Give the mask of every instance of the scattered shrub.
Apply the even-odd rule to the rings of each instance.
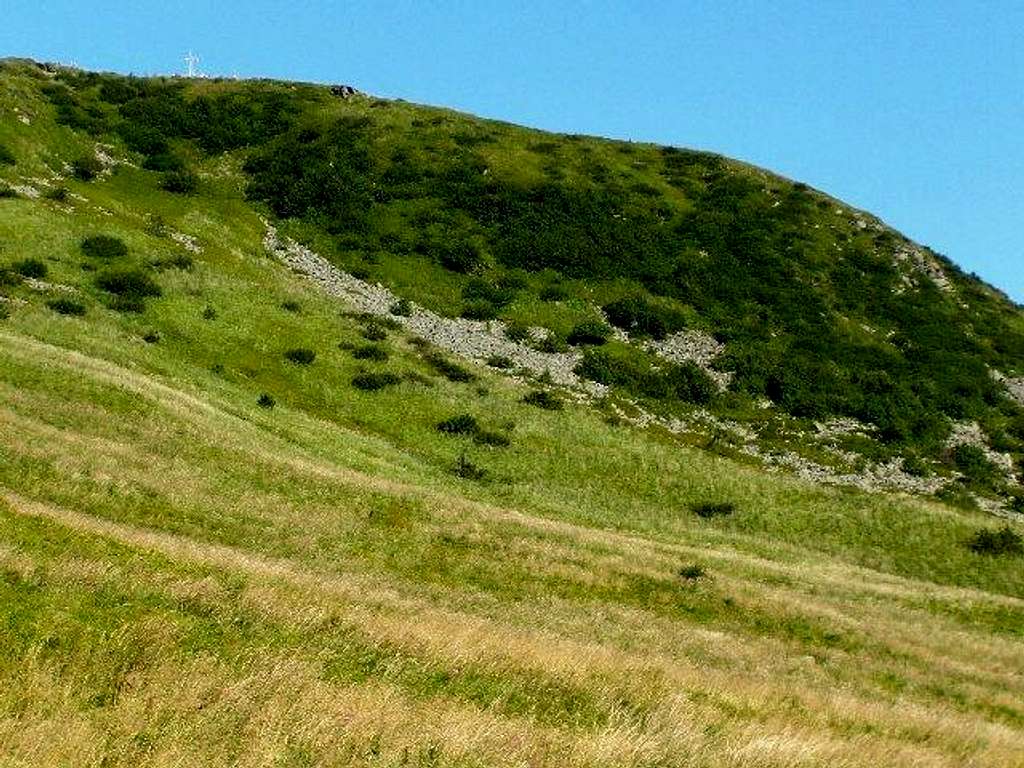
[[[288,312],[295,313],[300,313],[301,309],[301,306],[298,301],[292,300],[286,300],[280,303],[281,308]]]
[[[404,376],[405,380],[425,386],[430,387],[434,387],[434,381],[429,377],[416,371],[409,371]]]
[[[165,258],[152,261],[152,266],[158,270],[175,269],[186,271],[191,271],[194,265],[194,260],[189,254],[183,253],[178,253]]]
[[[995,556],[1004,555],[1017,555],[1024,552],[1024,543],[1021,536],[1007,525],[995,531],[985,528],[978,530],[969,542],[968,547],[975,553]]]
[[[413,307],[411,301],[406,298],[401,298],[392,305],[389,310],[392,315],[407,317],[411,316]]]
[[[736,507],[734,503],[726,501],[706,501],[693,504],[690,507],[694,514],[703,519],[710,519],[715,517],[732,515],[735,511]]]
[[[488,301],[482,300],[477,300],[469,303],[464,306],[461,314],[462,318],[481,321],[487,321],[496,319],[498,315],[498,307]]]
[[[62,315],[73,316],[83,316],[86,311],[85,306],[79,302],[66,298],[57,298],[47,302],[47,306],[52,310]]]
[[[275,399],[267,393],[261,393],[258,398],[257,401],[258,406],[269,410],[274,408],[276,404]]]
[[[352,356],[357,359],[379,362],[383,362],[387,360],[389,356],[387,349],[378,344],[366,344],[352,350]]]
[[[315,361],[316,354],[313,350],[306,348],[293,348],[284,352],[284,357],[289,361],[298,365],[310,365]]]
[[[489,366],[494,368],[506,370],[514,367],[514,362],[510,357],[499,355],[492,355],[487,358],[486,363]]]
[[[83,240],[80,245],[81,250],[86,257],[106,260],[112,260],[125,257],[128,253],[128,248],[121,240],[115,237],[106,235],[96,235]]]
[[[424,355],[424,360],[438,373],[453,382],[462,383],[474,381],[477,378],[471,372],[446,358],[443,354],[436,350],[433,350]]]
[[[437,424],[437,430],[447,434],[455,434],[459,435],[474,434],[480,429],[476,419],[472,416],[468,414],[460,414],[449,418],[442,421]]]
[[[96,285],[103,290],[114,295],[139,299],[150,297],[157,297],[163,294],[159,285],[144,271],[137,268],[126,267],[109,269],[102,272],[96,277]]]
[[[545,337],[535,342],[534,347],[538,351],[551,354],[565,352],[569,349],[566,341],[560,336],[550,331]]]
[[[992,487],[1000,478],[1000,473],[998,467],[988,459],[983,450],[978,446],[967,444],[959,444],[952,450],[952,458],[955,468],[962,473],[965,479],[969,482],[986,487]]]
[[[18,197],[17,192],[12,188],[6,185],[7,184],[0,183],[0,199],[12,199]]]
[[[506,435],[499,432],[481,429],[478,429],[473,435],[473,440],[478,444],[493,447],[508,447],[511,443],[510,438]]]
[[[153,344],[157,343],[161,340],[161,336],[159,332],[155,330],[150,330],[145,333],[142,338],[145,342],[149,344]]]
[[[513,301],[523,282],[514,275],[507,275],[495,282],[491,282],[483,278],[475,277],[470,279],[462,291],[462,297],[464,301],[469,303],[480,302],[486,303],[498,308],[506,306]]]
[[[612,324],[636,336],[648,336],[657,340],[663,339],[667,334],[684,326],[683,318],[678,314],[667,310],[640,295],[623,298],[605,305],[603,309]]]
[[[373,391],[380,390],[386,387],[396,385],[402,381],[401,377],[389,372],[362,372],[355,375],[352,380],[352,385],[356,388],[365,391]]]
[[[87,182],[91,181],[102,172],[103,166],[96,157],[87,155],[76,158],[72,163],[72,173],[76,179]]]
[[[567,338],[568,343],[575,346],[588,345],[593,345],[597,346],[605,344],[611,335],[611,328],[603,322],[598,320],[587,320],[576,325],[569,334]]]
[[[24,278],[12,268],[4,266],[0,266],[0,286],[9,287],[19,285],[23,282]]]
[[[436,249],[437,258],[441,265],[452,271],[464,274],[468,274],[482,265],[483,257],[478,247],[472,243],[460,242],[443,245]]]
[[[207,305],[203,310],[201,314],[202,319],[209,321],[212,321],[216,319],[218,315],[217,311],[213,306]]]
[[[165,191],[178,194],[191,194],[197,189],[198,183],[198,177],[193,173],[186,170],[181,170],[165,173],[161,180],[160,187]]]
[[[467,458],[465,454],[461,454],[452,470],[453,474],[463,479],[478,480],[483,480],[486,476],[486,470],[473,463]]]
[[[539,297],[542,301],[553,302],[564,301],[569,297],[569,293],[565,287],[556,283],[545,286],[539,293]]]
[[[685,565],[679,569],[678,576],[683,579],[689,581],[694,581],[706,577],[706,571],[700,564],[688,564],[690,565]]]
[[[523,323],[514,321],[507,324],[504,333],[509,340],[517,342],[523,342],[531,338],[530,327]]]
[[[42,279],[47,276],[48,270],[47,265],[40,260],[30,258],[13,263],[13,268],[18,274],[28,278]]]
[[[10,312],[7,307],[5,302],[0,302],[0,321],[7,320],[10,316]]]
[[[57,202],[65,202],[69,194],[69,190],[65,187],[61,186],[57,186],[49,189],[44,193],[44,198]]]
[[[171,152],[158,152],[147,156],[142,165],[143,169],[154,171],[167,173],[176,172],[181,172],[186,170],[184,162],[181,158]]]
[[[16,159],[12,152],[4,145],[0,143],[0,165],[12,165],[16,164]]]
[[[388,339],[388,332],[380,324],[368,324],[362,329],[362,334],[364,338],[370,341],[382,341]]]
[[[556,395],[546,390],[535,390],[528,393],[523,397],[522,402],[528,404],[547,410],[561,410],[564,406],[563,401]]]

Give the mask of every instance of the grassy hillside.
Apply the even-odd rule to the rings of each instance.
[[[469,294],[505,318],[565,334],[620,298],[645,322],[630,337],[699,328],[723,333],[728,361],[757,347],[731,297],[676,295],[699,280],[640,274],[596,250],[624,232],[550,233],[601,207],[628,166],[650,207],[630,213],[629,237],[642,237],[645,218],[662,216],[678,239],[710,210],[690,165],[659,148],[550,136],[425,108],[283,84],[147,82],[45,70],[12,61],[0,73],[0,142],[13,161],[0,166],[0,250],[4,319],[0,324],[0,754],[4,765],[517,765],[698,766],[1024,765],[1024,561],[1012,546],[1022,527],[1003,523],[968,506],[819,485],[763,469],[725,447],[703,450],[667,430],[635,427],[537,377],[506,375],[426,346],[394,320],[360,317],[266,253],[264,215],[333,260],[437,311],[459,315]],[[1009,490],[981,453],[946,448],[942,433],[956,420],[977,419],[1001,451],[1019,457],[1018,410],[986,374],[958,384],[961,413],[929,412],[939,436],[867,438],[870,450],[912,450],[938,472],[974,466],[959,487],[980,493]],[[1020,315],[1008,302],[942,263],[954,295],[922,276],[903,295],[934,310],[968,341],[941,349],[1017,376]],[[604,344],[637,374],[612,390],[671,415],[694,409],[678,397],[687,366],[674,370],[630,338]],[[703,404],[723,418],[765,420],[781,433],[805,423],[798,407],[762,409],[735,367],[734,387]],[[482,189],[462,170],[422,170],[412,158],[460,167],[482,157],[497,188]],[[801,343],[800,318],[776,315],[773,333],[787,356]],[[784,287],[824,297],[846,282],[826,271]],[[756,179],[760,171],[700,156],[730,177]],[[606,264],[556,264],[558,254],[592,253]],[[517,228],[551,234],[550,244],[517,242]],[[382,166],[381,154],[404,148],[408,159]],[[538,408],[535,392],[546,392],[561,408]],[[878,301],[861,308],[884,329]],[[750,311],[774,312],[774,299],[761,298]],[[939,365],[926,345],[916,360]],[[931,381],[922,367],[906,381]]]

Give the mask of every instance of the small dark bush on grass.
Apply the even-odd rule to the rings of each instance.
[[[598,320],[587,320],[576,325],[568,335],[567,340],[569,344],[577,346],[584,345],[593,345],[597,346],[605,344],[611,335],[611,328],[603,322]]]
[[[386,387],[396,385],[402,381],[402,378],[395,374],[386,372],[362,372],[355,375],[352,380],[352,385],[356,388],[365,391],[375,391],[380,390]]]
[[[24,277],[42,279],[46,277],[48,270],[46,264],[37,259],[24,259],[13,264],[14,270]]]
[[[201,314],[202,319],[209,321],[213,321],[217,318],[218,314],[215,308],[208,305],[203,310]]]
[[[153,344],[157,343],[161,340],[161,336],[159,332],[154,330],[150,330],[145,333],[142,338],[148,344]]]
[[[462,453],[457,461],[452,470],[453,474],[463,479],[478,480],[483,480],[486,476],[486,470],[473,463]]]
[[[0,321],[8,319],[10,316],[10,312],[5,303],[0,302]]]
[[[663,339],[667,334],[684,326],[683,318],[677,313],[667,310],[640,295],[626,297],[604,306],[603,308],[610,322],[620,328],[638,336],[649,336],[657,340]]]
[[[16,191],[10,187],[0,182],[0,199],[10,199],[17,198],[18,196]]]
[[[1021,536],[1011,529],[1008,524],[995,531],[989,529],[979,529],[968,543],[969,548],[975,553],[995,556],[1002,555],[1018,555],[1024,552],[1024,543]]]
[[[557,395],[545,390],[534,390],[523,397],[522,402],[547,410],[561,410],[564,406],[563,402]]]
[[[454,243],[443,245],[437,249],[436,254],[438,261],[447,269],[464,274],[469,273],[481,266],[483,262],[483,256],[478,247],[470,243]]]
[[[706,576],[706,570],[698,564],[689,564],[680,568],[678,575],[683,579],[689,581],[694,581],[702,578]]]
[[[197,189],[198,183],[198,179],[196,175],[190,171],[183,170],[165,173],[160,184],[162,189],[169,192],[179,194],[191,194]]]
[[[1000,478],[1000,473],[998,467],[988,459],[983,450],[978,446],[966,444],[960,444],[953,449],[952,456],[953,462],[957,470],[961,472],[967,481],[986,487],[990,487],[997,483]]]
[[[127,246],[118,238],[106,235],[98,235],[84,239],[81,243],[80,248],[84,255],[88,257],[106,260],[111,260],[125,257],[128,253]]]
[[[7,287],[19,285],[23,282],[23,277],[10,267],[0,266],[0,286],[4,286]]]
[[[276,405],[275,399],[270,395],[266,393],[261,393],[257,399],[257,403],[260,407],[270,410]]]
[[[540,292],[539,297],[542,301],[550,302],[565,301],[569,296],[568,291],[561,285],[557,284],[553,284],[544,287]]]
[[[491,282],[483,278],[475,277],[470,279],[462,291],[462,297],[465,302],[470,303],[481,302],[492,305],[497,308],[505,307],[514,300],[517,292],[520,288],[520,281],[516,280],[514,276],[506,276],[497,282]]]
[[[103,166],[95,156],[82,156],[72,161],[72,172],[75,177],[82,181],[91,181],[103,170]]]
[[[12,152],[4,145],[0,144],[0,165],[12,165],[16,164],[16,159]]]
[[[531,336],[530,331],[528,326],[519,322],[511,322],[506,326],[505,335],[510,341],[521,342],[528,340]]]
[[[292,300],[286,300],[281,303],[281,308],[288,312],[295,313],[299,313],[301,310],[301,306],[298,301]]]
[[[152,266],[157,270],[176,269],[184,271],[191,271],[194,265],[194,261],[190,255],[184,253],[180,253],[165,258],[156,260],[152,262]]]
[[[287,350],[284,354],[284,357],[291,362],[300,365],[311,365],[315,359],[316,354],[313,350],[306,348],[296,348]]]
[[[548,335],[534,343],[534,348],[538,351],[551,354],[565,352],[569,349],[566,340],[554,333],[548,333]]]
[[[476,377],[469,371],[448,359],[438,351],[434,350],[424,355],[424,360],[438,373],[453,382],[462,383],[474,381]]]
[[[376,344],[368,344],[356,348],[352,350],[352,356],[357,359],[383,362],[387,360],[389,356],[387,349],[380,345]]]
[[[84,316],[86,309],[84,305],[76,301],[65,298],[59,298],[47,302],[47,306],[52,310],[62,315],[73,316]]]
[[[443,433],[461,435],[474,434],[480,429],[477,420],[472,416],[468,414],[460,414],[441,421],[437,425],[437,430]]]
[[[473,440],[478,444],[493,447],[508,447],[511,443],[510,438],[505,434],[498,432],[489,430],[479,429],[473,435]]]
[[[382,341],[388,339],[388,332],[380,324],[368,324],[362,329],[362,334],[364,338],[370,341]]]
[[[162,291],[159,285],[143,270],[136,268],[116,268],[103,271],[96,277],[96,285],[103,290],[118,296],[139,299],[162,296]]]
[[[143,163],[142,167],[147,170],[162,172],[180,172],[185,170],[185,166],[183,160],[176,155],[170,152],[159,152],[146,157]]]
[[[397,316],[408,317],[412,315],[412,304],[407,298],[401,298],[390,307],[390,313]]]
[[[47,190],[44,195],[45,198],[56,202],[65,202],[69,194],[69,190],[65,187],[59,186]]]
[[[490,355],[486,361],[487,365],[494,368],[505,370],[510,369],[514,367],[514,361],[507,356],[497,355]]]
[[[731,502],[717,502],[709,501],[692,504],[690,508],[698,517],[705,519],[709,519],[714,517],[731,515],[735,510],[735,504]]]
[[[461,314],[462,318],[481,321],[486,321],[496,319],[498,315],[498,307],[488,301],[482,300],[477,300],[469,303],[464,306]]]

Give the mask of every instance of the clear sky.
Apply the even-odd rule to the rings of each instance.
[[[44,0],[4,0],[0,17],[0,53],[73,63],[86,68],[143,74],[182,72],[184,53],[193,48],[207,73],[348,83],[373,94],[445,106],[541,128],[705,148],[754,163],[810,184],[869,211],[1024,301],[1024,0],[900,2],[837,1],[569,2],[426,1],[275,2]]]

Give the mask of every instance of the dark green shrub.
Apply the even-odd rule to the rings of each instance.
[[[383,362],[388,359],[389,354],[386,348],[378,344],[366,344],[352,350],[352,356],[357,359],[379,362]]]
[[[185,253],[177,253],[168,257],[152,261],[152,266],[157,270],[176,269],[186,271],[191,271],[194,266],[194,261],[192,257]]]
[[[529,326],[517,321],[513,321],[508,323],[504,331],[505,335],[509,340],[517,342],[524,342],[531,338]]]
[[[13,199],[18,197],[17,192],[12,188],[3,183],[0,183],[0,199]]]
[[[61,186],[57,186],[49,189],[44,194],[44,198],[57,202],[62,202],[66,201],[70,191],[65,187]]]
[[[301,312],[301,306],[298,301],[292,300],[285,300],[280,305],[283,310],[296,314]]]
[[[390,307],[390,313],[397,316],[408,317],[412,315],[412,304],[407,298],[401,298]]]
[[[1024,543],[1021,536],[1007,525],[995,531],[985,528],[978,530],[968,543],[968,547],[975,553],[995,556],[1002,555],[1018,555],[1024,552]]]
[[[7,320],[10,316],[10,312],[5,302],[0,301],[0,320]]]
[[[448,418],[438,423],[436,427],[438,431],[448,434],[455,434],[460,435],[473,434],[477,432],[479,428],[477,420],[472,416],[468,414],[460,414]]]
[[[207,305],[201,313],[201,318],[208,321],[212,321],[216,319],[218,315],[217,311],[214,307]]]
[[[86,310],[85,306],[79,302],[66,298],[57,298],[47,302],[48,307],[55,312],[62,315],[75,316],[83,316]]]
[[[386,372],[362,372],[355,375],[352,380],[352,385],[356,388],[365,391],[373,391],[380,390],[386,387],[396,385],[402,381],[402,378],[392,373]]]
[[[487,321],[496,319],[498,315],[498,308],[493,304],[487,301],[481,300],[477,300],[469,303],[464,306],[461,314],[462,318],[481,321]]]
[[[699,517],[703,519],[710,519],[715,517],[732,515],[735,511],[736,507],[734,503],[726,501],[706,501],[690,505],[691,511]]]
[[[473,435],[473,440],[478,444],[493,447],[506,447],[510,445],[511,441],[509,437],[502,433],[490,430],[478,429]]]
[[[0,165],[12,165],[16,164],[16,159],[12,152],[4,145],[0,144]]]
[[[706,571],[700,564],[690,564],[684,566],[679,569],[678,574],[679,577],[687,581],[694,581],[706,577]]]
[[[539,293],[539,297],[542,301],[553,302],[563,301],[569,298],[569,293],[565,287],[557,283],[545,286]]]
[[[513,368],[515,364],[513,360],[506,356],[498,355],[491,355],[486,359],[486,364],[491,367],[505,370]]]
[[[13,264],[13,269],[19,274],[26,278],[44,279],[47,275],[48,269],[45,263],[37,259],[24,259]]]
[[[161,340],[161,336],[159,332],[155,330],[150,330],[145,333],[142,338],[148,344],[153,344],[157,343]]]
[[[198,183],[198,177],[192,172],[186,170],[166,172],[161,180],[160,187],[164,190],[172,193],[181,194],[191,194],[197,189]]]
[[[316,357],[316,353],[312,350],[307,348],[293,348],[284,352],[285,359],[297,365],[309,365],[313,363]]]
[[[522,282],[513,275],[508,275],[495,282],[490,282],[484,278],[476,277],[470,279],[462,291],[462,298],[466,303],[484,302],[499,308],[506,306],[513,301]]]
[[[424,355],[424,360],[438,373],[453,382],[462,383],[474,381],[477,377],[466,369],[451,361],[437,350],[433,350]]]
[[[584,345],[592,345],[597,346],[605,344],[611,335],[611,328],[603,322],[598,320],[587,320],[576,325],[569,334],[566,341],[571,345],[577,346]]]
[[[452,470],[453,474],[463,479],[478,480],[483,480],[486,476],[486,470],[480,467],[468,460],[465,454],[461,454]]]
[[[72,163],[72,174],[79,180],[88,182],[96,178],[103,170],[103,166],[95,156],[82,156],[75,159]]]
[[[472,243],[460,242],[440,246],[435,250],[439,263],[447,269],[458,273],[467,274],[479,268],[483,263],[483,256],[478,247]]]
[[[564,407],[563,401],[556,395],[546,390],[535,390],[528,393],[523,397],[522,402],[544,409],[553,411],[560,410]]]
[[[171,152],[161,152],[147,156],[143,162],[142,167],[147,170],[168,173],[185,171],[185,165],[182,159]]]
[[[10,287],[19,285],[23,282],[24,278],[10,267],[0,266],[0,286],[5,287]]]
[[[258,398],[257,401],[258,406],[269,410],[274,408],[276,404],[275,399],[267,393],[261,393]]]
[[[957,470],[961,472],[967,481],[985,487],[990,487],[1000,479],[1000,473],[998,467],[990,461],[980,447],[968,444],[962,444],[955,446],[952,452],[953,463]]]
[[[114,295],[140,299],[148,297],[157,297],[163,294],[159,285],[144,271],[137,268],[125,267],[105,270],[96,277],[96,285],[103,290]]]
[[[98,235],[84,239],[80,245],[81,250],[86,257],[107,260],[112,260],[125,257],[128,253],[128,248],[121,240],[115,237],[106,235]]]
[[[566,352],[568,349],[568,345],[562,337],[550,331],[545,337],[536,341],[533,346],[538,351],[551,354]]]
[[[657,340],[663,339],[667,334],[684,327],[682,315],[669,311],[640,295],[636,295],[623,298],[605,305],[603,310],[612,324],[634,335],[641,336],[648,336]]]

